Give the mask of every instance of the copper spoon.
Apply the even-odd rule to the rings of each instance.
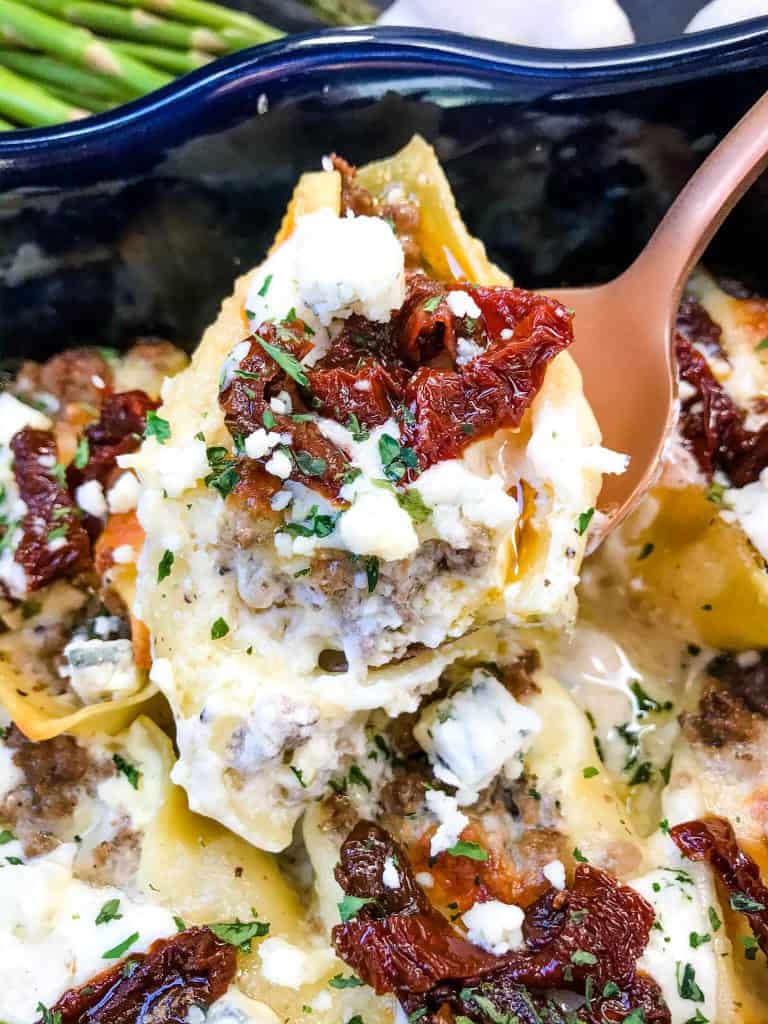
[[[658,476],[663,450],[677,415],[677,383],[672,341],[674,320],[687,278],[726,216],[768,164],[768,92],[762,96],[706,158],[674,201],[642,252],[626,271],[607,284],[594,287],[546,291],[575,311],[573,354],[583,375],[585,391],[601,427],[604,446],[629,454],[630,464],[625,474],[605,477],[598,505],[608,517],[600,531],[603,535],[622,521],[636,506]]]

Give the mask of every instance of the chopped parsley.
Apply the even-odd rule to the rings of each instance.
[[[379,452],[384,473],[389,481],[398,482],[405,476],[408,470],[419,470],[418,459],[414,450],[406,446],[401,446],[397,440],[388,434],[382,434],[379,440]]]
[[[15,834],[10,830],[4,828],[0,833],[0,846],[5,845],[13,841],[17,838]]]
[[[375,901],[371,898],[358,897],[351,895],[345,895],[341,902],[337,903],[341,922],[345,923],[357,917],[361,909],[366,905]]]
[[[221,639],[229,633],[230,629],[228,624],[223,617],[218,617],[211,626],[211,639],[216,640]]]
[[[353,764],[350,768],[348,775],[348,779],[351,784],[362,785],[370,792],[372,788],[370,781],[365,775],[357,764]]]
[[[242,922],[237,919],[233,922],[227,922],[208,924],[208,928],[222,941],[234,946],[244,953],[251,953],[252,939],[267,936],[270,927],[269,923],[256,920],[248,922]]]
[[[113,898],[104,903],[98,913],[95,919],[96,925],[104,924],[114,920],[121,919],[123,915],[119,912],[120,898]]]
[[[419,491],[413,488],[408,488],[402,493],[396,495],[399,504],[410,516],[415,523],[421,523],[428,519],[433,509],[426,505]]]
[[[437,295],[430,298],[423,303],[423,309],[429,313],[435,312],[442,302],[444,297]]]
[[[50,530],[47,535],[48,542],[50,542],[66,537],[68,530],[67,524],[63,524]]]
[[[696,982],[695,977],[695,968],[689,963],[683,964],[678,961],[676,965],[676,977],[678,993],[682,999],[686,999],[696,1002],[705,1002],[704,994]]]
[[[365,559],[365,568],[367,583],[367,587],[368,593],[373,593],[378,582],[379,576],[379,558],[375,556],[371,556]]]
[[[724,504],[724,498],[727,487],[720,483],[713,481],[710,485],[707,494],[707,500],[715,504],[721,505]]]
[[[38,1002],[35,1012],[40,1013],[42,1024],[61,1024],[62,1019],[62,1015],[60,1011],[54,1011],[46,1007],[42,1002]]]
[[[187,927],[185,921],[179,916],[174,916],[173,919],[178,932],[182,932],[186,930]]]
[[[459,840],[456,844],[446,850],[447,854],[458,857],[463,857],[480,862],[484,862],[488,860],[488,853],[480,844],[463,840]]]
[[[62,488],[66,488],[66,470],[63,464],[57,462],[51,469],[50,472],[51,476],[57,481]]]
[[[139,938],[139,932],[134,932],[124,940],[102,954],[102,959],[118,959],[124,955]]]
[[[572,856],[577,863],[588,863],[588,858],[584,856],[580,849],[577,847],[575,847],[572,852]]]
[[[708,909],[708,917],[713,931],[716,932],[720,929],[722,922],[717,913],[714,907],[710,906]]]
[[[638,560],[644,560],[650,556],[655,549],[655,545],[650,542],[646,542],[643,546],[638,556]]]
[[[706,1018],[698,1007],[694,1016],[689,1018],[684,1024],[710,1024],[709,1018]]]
[[[78,469],[83,469],[89,461],[90,453],[88,437],[83,436],[78,441],[73,461],[73,465]]]
[[[635,1008],[623,1020],[622,1024],[646,1024],[646,1021],[644,1011],[640,1008]]]
[[[734,893],[730,898],[730,905],[733,910],[750,913],[753,912],[759,912],[765,910],[765,905],[744,893]]]
[[[118,753],[114,753],[112,759],[115,767],[125,776],[132,788],[138,791],[141,773],[137,768]]]
[[[761,341],[756,344],[754,351],[760,351],[768,349],[768,337],[764,337]]]
[[[639,712],[644,713],[663,711],[672,709],[672,702],[667,702],[661,703],[649,695],[641,684],[639,680],[635,679],[630,683],[630,689],[637,702]]]
[[[580,966],[592,966],[598,963],[597,957],[593,953],[580,949],[576,949],[571,955],[570,959],[573,964]]]
[[[42,603],[35,600],[28,600],[23,602],[20,608],[21,615],[23,620],[26,621],[38,615],[42,610]]]
[[[311,477],[321,477],[326,471],[328,467],[327,461],[321,457],[314,457],[308,451],[298,450],[294,455],[297,468],[303,475]]]
[[[264,297],[266,296],[272,281],[273,276],[270,272],[265,278],[260,288],[257,293],[259,297]]]
[[[590,779],[598,775],[599,775],[599,769],[594,766],[588,766],[583,769],[582,775],[586,779]]]
[[[19,866],[24,863],[22,859],[18,857],[14,856],[7,856],[5,859],[8,864],[14,866]]]
[[[755,960],[759,946],[757,940],[751,936],[742,936],[740,940],[744,948],[744,955],[747,960]]]
[[[347,421],[346,427],[350,431],[355,442],[360,442],[365,441],[369,436],[369,430],[361,424],[356,414],[351,413]]]
[[[428,1010],[424,1007],[423,1007],[412,1012],[408,1017],[408,1024],[414,1024],[424,1016],[425,1016]]]
[[[222,446],[209,446],[206,450],[206,457],[212,472],[205,477],[206,485],[218,491],[222,498],[226,498],[236,486],[239,480],[239,474],[234,461],[230,457],[228,450]]]
[[[310,537],[315,536],[321,539],[328,536],[333,532],[339,515],[319,514],[318,506],[313,505],[310,509],[307,517],[303,523],[295,522],[289,522],[280,527],[279,532],[285,532],[294,537]]]
[[[328,985],[333,988],[338,989],[343,989],[361,987],[364,983],[355,975],[345,977],[340,974],[338,974],[329,980]]]
[[[257,334],[256,339],[265,351],[277,364],[285,373],[303,387],[307,387],[310,382],[301,364],[293,355],[281,348],[266,341]]]
[[[302,788],[306,789],[307,787],[306,783],[303,777],[303,772],[299,769],[292,765],[291,764],[290,769],[295,776],[299,783]]]
[[[344,474],[342,478],[342,485],[351,484],[355,480],[362,475],[362,470],[357,467],[350,467]]]
[[[579,514],[577,524],[577,533],[582,537],[587,530],[591,522],[595,512],[595,508],[592,507]]]
[[[276,425],[276,419],[274,413],[270,408],[266,408],[262,415],[263,426],[268,430],[272,430]]]
[[[155,437],[159,444],[163,444],[171,438],[171,428],[169,422],[161,417],[153,410],[149,410],[146,419],[146,425],[144,433],[145,438]]]
[[[641,762],[635,769],[628,781],[628,785],[631,786],[646,784],[651,780],[653,773],[653,765],[649,762]]]
[[[698,933],[694,931],[689,934],[689,943],[691,947],[695,949],[702,945],[711,941],[711,935],[708,933]]]
[[[158,583],[161,582],[170,575],[174,561],[174,554],[170,550],[166,549],[158,564],[157,577]]]
[[[602,994],[604,998],[608,999],[620,995],[621,991],[618,985],[612,981],[608,981],[604,986]]]

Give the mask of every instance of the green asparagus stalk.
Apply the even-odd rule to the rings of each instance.
[[[0,67],[0,116],[10,118],[27,126],[37,127],[75,120],[87,115],[85,110],[61,101],[40,87],[4,67]]]
[[[121,54],[106,41],[96,37],[88,29],[72,26],[65,22],[11,0],[0,0],[0,36],[19,40],[27,46],[62,58],[76,65],[105,75],[127,87],[142,93],[161,87],[172,80],[171,76],[132,58]]]
[[[110,100],[113,105],[137,96],[137,92],[121,86],[112,79],[93,72],[74,67],[66,63],[43,55],[26,53],[18,50],[0,49],[0,64],[45,86],[55,88],[48,91],[73,90],[79,94]]]
[[[184,51],[132,42],[123,42],[115,41],[113,45],[117,51],[127,56],[136,58],[149,65],[155,66],[176,74],[185,74],[202,66],[214,59],[211,55],[195,50]]]
[[[250,39],[249,45],[279,38],[285,33],[246,13],[229,9],[221,5],[200,0],[113,0],[124,6],[131,6],[137,4],[143,8],[176,20],[206,26],[219,30],[232,28]]]
[[[366,0],[303,0],[309,7],[315,10],[319,17],[330,24],[345,26],[351,26],[374,23],[380,12]]]
[[[47,91],[61,100],[72,104],[91,113],[99,113],[113,108],[121,102],[112,99],[84,94],[76,90],[70,90],[55,86],[49,86]]]
[[[127,9],[97,0],[24,0],[27,4],[49,14],[111,36],[184,49],[197,48],[216,53],[225,53],[229,48],[229,43],[211,29],[194,27],[181,23],[168,21],[138,8]]]

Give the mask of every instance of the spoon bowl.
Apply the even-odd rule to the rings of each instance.
[[[603,535],[618,525],[634,509],[659,475],[663,453],[677,415],[677,382],[673,348],[674,320],[687,278],[729,212],[768,164],[768,93],[763,95],[702,163],[675,200],[640,255],[626,271],[609,283],[595,287],[547,291],[574,311],[575,342],[572,352],[583,375],[585,391],[600,425],[605,446],[630,455],[627,472],[605,478],[598,505],[604,514]]]

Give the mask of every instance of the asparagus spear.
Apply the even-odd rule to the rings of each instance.
[[[94,72],[84,70],[43,55],[33,54],[18,50],[0,49],[0,64],[39,83],[65,90],[71,89],[82,95],[88,95],[111,100],[115,104],[136,96],[136,90],[129,90],[121,86],[112,79]]]
[[[98,97],[82,93],[76,90],[70,90],[57,86],[49,86],[48,91],[62,101],[71,103],[91,113],[99,113],[113,108],[121,102],[103,97]]]
[[[131,6],[135,3],[146,9],[177,20],[210,27],[219,30],[231,28],[252,39],[250,44],[277,39],[285,33],[244,12],[229,9],[221,5],[200,0],[113,0],[124,6]]]
[[[96,0],[25,0],[29,5],[70,22],[74,22],[101,33],[124,39],[130,39],[184,49],[198,48],[217,53],[225,53],[229,47],[229,43],[211,29],[194,27],[160,18],[139,8],[126,9]]]
[[[87,111],[63,102],[43,89],[4,67],[0,67],[0,115],[17,121],[24,125],[36,127],[74,120],[86,116]]]
[[[130,57],[134,57],[148,64],[176,74],[183,74],[194,70],[213,60],[212,56],[196,50],[183,51],[140,43],[115,41],[113,45],[118,52]]]
[[[346,26],[351,26],[374,23],[380,12],[367,0],[303,0],[309,7],[315,10],[319,17],[330,24]]]
[[[74,26],[11,0],[0,0],[0,36],[20,41],[30,48],[38,49],[70,61],[78,66],[99,72],[130,88],[143,93],[162,86],[172,80],[171,76],[148,66],[135,59],[121,54],[107,42],[96,37],[87,29]]]

